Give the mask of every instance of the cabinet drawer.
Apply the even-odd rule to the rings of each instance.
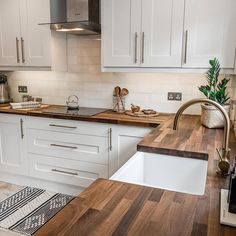
[[[108,178],[108,166],[104,165],[90,163],[79,161],[68,160],[64,159],[60,159],[53,157],[36,155],[34,154],[28,154],[29,162],[29,172],[30,176],[55,182],[76,186],[87,187],[94,181],[98,178]]]
[[[78,134],[57,132],[51,131],[31,129],[27,129],[27,147],[28,153],[32,153],[42,155],[47,155],[66,159],[77,160],[95,163],[103,164],[108,165],[108,136],[97,136]]]
[[[91,122],[75,121],[70,120],[56,119],[40,118],[28,117],[27,128],[30,129],[35,129],[51,131],[57,132],[70,133],[74,133],[83,134],[87,135],[87,134],[106,137],[108,134],[109,125]]]

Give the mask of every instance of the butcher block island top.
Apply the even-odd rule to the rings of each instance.
[[[168,116],[165,121],[150,134],[146,136],[139,146],[139,149],[160,153],[169,151],[173,154],[179,153],[183,156],[186,149],[186,157],[192,158],[191,149],[194,154],[199,153],[200,156],[209,154],[207,179],[205,193],[203,196],[192,195],[159,189],[102,179],[96,181],[62,210],[34,235],[38,236],[55,235],[77,236],[78,235],[96,235],[100,236],[115,235],[141,235],[146,236],[150,235],[173,236],[194,235],[198,236],[207,235],[211,236],[222,235],[236,235],[236,228],[220,225],[220,188],[228,188],[228,178],[219,177],[216,173],[218,160],[218,156],[216,152],[216,147],[221,147],[223,136],[223,129],[207,129],[201,126],[199,116],[183,116],[180,122],[179,131],[175,132],[171,130],[173,117]],[[236,153],[235,137],[232,132],[230,138],[231,154],[232,159]]]

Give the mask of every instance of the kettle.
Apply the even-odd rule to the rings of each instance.
[[[75,95],[71,95],[70,97],[69,95],[67,102],[66,101],[68,109],[69,110],[79,110],[79,98]]]
[[[0,73],[0,103],[3,104],[1,103],[6,103],[10,102],[9,95],[7,80],[7,76],[3,74]]]

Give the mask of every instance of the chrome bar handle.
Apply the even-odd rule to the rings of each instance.
[[[75,126],[71,126],[59,125],[53,124],[49,124],[50,127],[65,128],[72,129],[77,129],[77,127]]]
[[[136,65],[138,61],[137,55],[137,51],[138,41],[138,34],[139,33],[135,32],[135,60],[134,61]]]
[[[108,135],[109,133],[109,150],[112,151],[112,128],[109,128]]]
[[[20,127],[21,135],[21,139],[25,138],[24,137],[23,124],[23,119],[20,119]]]
[[[143,65],[144,61],[144,55],[145,51],[144,53],[145,47],[145,34],[146,33],[142,32],[142,41],[141,46],[142,44],[141,49],[141,62]]]
[[[22,58],[22,62],[25,63],[25,58],[24,45],[24,40],[21,36],[21,48]]]
[[[20,59],[19,50],[19,40],[17,36],[16,39],[16,47],[17,59],[17,63],[20,63]]]
[[[50,144],[51,147],[57,147],[71,149],[79,149],[75,146],[70,146],[64,145],[54,144]]]
[[[187,62],[187,58],[188,46],[188,30],[186,30],[185,35],[185,40],[184,55],[184,64],[188,63]]]
[[[60,173],[67,174],[71,175],[78,176],[78,173],[74,172],[71,172],[59,170],[54,168],[55,169],[51,169],[51,171]]]

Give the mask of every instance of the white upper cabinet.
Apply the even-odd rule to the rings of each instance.
[[[51,66],[50,52],[51,46],[51,33],[49,27],[40,26],[37,24],[44,22],[50,22],[50,0],[0,0],[0,46],[1,50],[0,55],[0,67],[49,67]]]
[[[183,62],[185,67],[200,68],[204,68],[209,67],[209,59],[215,57],[219,58],[222,68],[234,68],[235,59],[236,37],[236,0],[186,0],[185,19],[185,27],[184,58]]]
[[[103,5],[103,61],[104,67],[181,67],[182,42],[182,37],[184,10],[184,0],[128,0],[104,0]]]
[[[20,0],[1,0],[0,3],[0,58],[0,66],[15,66],[19,65],[19,60],[20,54],[19,50],[20,22]]]
[[[209,67],[209,60],[215,56],[219,59],[222,67],[231,73],[235,67],[236,35],[236,0],[103,0],[102,11],[102,15],[103,19],[102,23],[103,33],[102,37],[103,67],[109,71],[117,71],[121,68],[133,67],[132,71],[142,71],[135,68],[166,68],[200,68],[204,69]]]
[[[51,32],[48,26],[40,26],[37,24],[44,22],[50,22],[50,4],[49,0],[21,0],[21,39],[22,59],[22,63],[27,66],[31,66],[33,67],[37,66],[44,67],[51,67],[51,47],[50,43],[51,37]]]
[[[103,56],[104,66],[113,67],[132,67],[139,66],[140,56],[138,52],[140,47],[141,18],[141,0],[104,0],[103,3],[102,38],[103,36]]]
[[[183,28],[184,8],[184,0],[142,0],[142,37],[141,41],[142,47],[142,52],[141,50],[142,57],[141,62],[143,67],[181,67],[182,57],[182,39],[183,35],[182,32]]]

